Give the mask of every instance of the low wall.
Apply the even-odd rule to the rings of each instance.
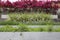
[[[60,32],[22,32],[22,34],[21,36],[21,32],[0,32],[0,40],[60,40]]]

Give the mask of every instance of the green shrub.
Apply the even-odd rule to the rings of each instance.
[[[14,31],[18,29],[12,27],[12,26],[7,25],[5,26],[0,28],[0,32],[16,32]]]
[[[28,25],[23,24],[19,24],[17,27],[13,27],[9,25],[6,25],[2,27],[0,27],[0,32],[60,32],[60,28],[55,28],[54,30],[53,25],[46,25],[46,27],[39,27],[33,28],[26,26]]]
[[[51,20],[51,18],[49,14],[9,14],[9,18],[10,17],[8,20],[21,22],[36,22],[43,21],[47,21]]]
[[[60,22],[56,22],[50,21],[40,21],[38,22],[34,21],[36,22],[24,22],[24,23],[24,24],[31,25],[60,25]],[[18,25],[19,23],[23,23],[23,22],[19,22],[13,21],[0,21],[0,25]]]
[[[56,32],[60,32],[60,26],[59,28],[56,28],[52,31]]]
[[[39,28],[30,28],[31,30],[31,32],[39,32]]]
[[[0,25],[18,25],[19,23],[18,22],[10,21],[0,21]]]
[[[46,25],[46,27],[42,27],[43,32],[52,32],[53,30],[53,25]]]
[[[24,32],[29,32],[30,30],[28,26],[24,24],[21,24],[21,22],[18,26],[18,27],[17,31]]]

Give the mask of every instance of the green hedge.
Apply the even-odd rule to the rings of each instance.
[[[0,32],[14,32],[18,29],[17,28],[13,28],[12,26],[6,25],[7,26],[0,27]]]
[[[10,25],[6,25],[2,27],[0,27],[0,32],[60,32],[60,28],[53,28],[53,25],[46,25],[46,27],[39,27],[33,28],[26,26],[28,25],[23,24],[19,24],[19,25],[16,26],[18,27],[13,27]]]

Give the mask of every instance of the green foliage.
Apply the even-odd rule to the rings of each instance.
[[[32,25],[60,25],[60,22],[56,22],[50,21],[41,21],[37,22],[26,22],[23,24]],[[22,22],[11,21],[0,21],[0,25],[18,25],[20,23],[24,23]]]
[[[18,25],[19,23],[18,22],[10,21],[0,21],[0,25]]]
[[[60,25],[60,22],[58,22],[56,23],[51,20],[50,14],[46,14],[40,13],[41,14],[36,13],[38,14],[32,14],[34,13],[30,14],[26,13],[28,14],[20,14],[14,13],[16,14],[11,13],[10,15],[9,13],[9,17],[11,17],[6,20],[8,21],[0,21],[0,25],[8,25],[6,24],[11,25],[18,25],[19,23],[23,23],[29,25],[49,25],[47,24],[52,25],[50,24],[56,25]]]
[[[46,14],[40,13],[42,14],[9,14],[9,18],[10,16],[9,20],[13,21],[22,22],[38,22],[43,21],[47,21],[51,20],[50,14]]]
[[[43,30],[43,28],[42,27],[39,27],[35,28],[31,28],[31,31],[34,32],[42,32]]]
[[[56,25],[60,25],[60,22],[53,22],[55,26]]]
[[[5,26],[0,28],[0,32],[15,32],[16,28],[12,28],[14,27],[7,25]]]
[[[2,27],[0,27],[0,32],[60,32],[60,28],[55,28],[54,30],[53,25],[45,25],[45,27],[39,27],[33,28],[26,26],[28,25],[23,24],[19,24],[17,27],[13,27],[9,25],[6,25]]]
[[[17,31],[26,32],[30,31],[28,26],[24,24],[19,23],[21,24],[18,25],[18,27]]]
[[[53,30],[53,25],[46,25],[46,27],[43,27],[43,32],[52,32]]]
[[[56,32],[60,32],[60,27],[57,28],[52,31]]]

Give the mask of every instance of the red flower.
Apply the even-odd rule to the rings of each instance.
[[[10,1],[6,1],[4,7],[12,7],[13,6],[11,2]]]
[[[2,0],[0,3],[0,7],[4,7],[5,4]]]
[[[43,8],[51,8],[51,2],[49,1],[50,2],[45,2],[45,5],[44,3]]]

